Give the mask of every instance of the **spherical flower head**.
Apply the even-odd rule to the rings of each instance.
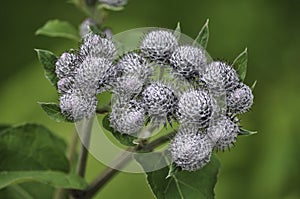
[[[168,63],[168,61],[171,55],[174,51],[177,46],[178,46],[178,42],[174,35],[170,32],[163,30],[155,30],[157,31],[152,31],[145,35],[145,36],[140,47],[141,50],[143,55],[151,60],[156,62],[159,63],[164,64]]]
[[[73,121],[78,121],[85,118],[88,118],[94,115],[96,110],[98,101],[97,100],[95,96],[93,97],[86,96],[82,95],[79,91],[73,91],[75,92],[65,94],[60,97],[60,101],[59,105],[62,112],[67,118]]]
[[[206,85],[210,91],[212,93],[216,93],[216,94],[229,92],[230,91],[239,83],[239,79],[237,74],[235,70],[230,66],[225,63],[217,61],[213,62],[207,66],[205,70],[201,79]]]
[[[201,129],[208,127],[212,115],[213,107],[212,99],[210,96],[206,91],[198,90],[189,90],[185,92],[184,92],[180,98],[179,100],[178,107],[178,116],[180,123],[184,125],[189,125],[196,126],[199,128],[203,128]]]
[[[109,89],[110,88],[110,84],[111,78],[115,76],[116,69],[108,59],[97,57],[87,57],[77,69],[76,71],[75,78],[78,89],[79,87],[84,93],[88,93],[92,95],[100,93],[105,91]]]
[[[139,77],[144,79],[148,77],[151,74],[152,70],[150,63],[145,58],[138,54],[133,52],[126,54],[119,60],[118,64],[117,64],[120,71],[122,71],[123,74],[127,75],[129,74],[139,76]]]
[[[230,112],[238,114],[247,112],[251,107],[253,103],[253,100],[254,96],[253,96],[251,88],[246,85],[242,83],[240,83],[235,89],[228,93],[226,98],[227,106]]]
[[[110,6],[113,6],[118,7],[123,6],[127,4],[127,0],[99,0],[100,3],[106,4]]]
[[[199,73],[203,71],[205,66],[207,62],[207,59],[204,50],[201,49],[196,47],[190,46],[179,46],[181,47],[177,47],[171,56],[170,61],[170,63],[174,70],[175,74],[176,74],[185,78],[188,80],[193,80]]]
[[[129,103],[127,102],[118,102],[112,105],[112,111],[110,115],[110,125],[117,131],[123,134],[127,134],[132,135],[136,134],[144,125],[145,119],[145,112],[143,108],[135,101],[130,101]]]
[[[88,18],[84,20],[80,25],[80,36],[83,37],[89,33],[90,33],[91,29],[90,30],[90,26],[95,26],[96,24],[95,20],[91,18]]]
[[[75,68],[78,67],[79,63],[79,61],[78,56],[72,53],[65,52],[59,57],[55,64],[56,67],[55,72],[58,78],[62,78],[67,77],[72,75]]]
[[[119,98],[124,99],[130,99],[136,96],[140,93],[141,93],[144,83],[144,80],[139,77],[138,76],[129,74],[130,75],[125,75],[117,78],[113,86],[113,93],[117,95]]]
[[[75,80],[73,76],[68,76],[70,77],[65,77],[61,79],[57,82],[57,85],[58,93],[62,94],[71,93],[76,89],[75,82]]]
[[[110,60],[111,61],[115,59],[117,50],[116,49],[116,48],[112,41],[108,39],[100,37],[99,35],[92,33],[88,33],[90,34],[85,35],[83,39],[83,43],[80,48],[79,55],[84,58],[89,56],[90,57],[103,57]]]
[[[231,120],[231,119],[226,116],[223,116],[219,118],[212,122],[211,126],[207,129],[207,133],[208,135],[215,144],[214,145],[214,149],[217,150],[221,150],[223,151],[232,147],[236,141],[239,130],[239,129],[238,125]]]
[[[212,152],[212,145],[211,141],[207,136],[207,135],[202,133],[198,131],[196,127],[191,127],[187,128],[180,128],[179,130],[173,139],[170,145],[171,156],[174,163],[178,166],[182,168],[182,170],[193,171],[197,170],[205,166],[210,160]]]
[[[154,82],[147,86],[142,93],[142,97],[144,106],[146,111],[153,121],[161,122],[165,122],[167,118],[169,122],[171,117],[174,117],[177,107],[178,99],[176,95],[175,91],[172,87],[172,86],[162,82]]]

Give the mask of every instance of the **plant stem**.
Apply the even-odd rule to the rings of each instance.
[[[114,162],[113,163],[113,168],[108,167],[96,178],[95,179],[84,192],[84,199],[89,199],[93,197],[100,189],[104,187],[104,185],[108,182],[123,168],[132,160],[131,155],[131,154],[127,152],[133,152],[144,151],[142,152],[148,151],[152,151],[157,147],[165,143],[171,139],[175,134],[175,131],[172,132],[157,139],[143,146],[131,147],[129,147],[126,151],[116,158]]]
[[[111,111],[111,108],[109,104],[105,105],[97,109],[96,112],[98,114],[103,114],[107,113]]]
[[[93,117],[84,121],[83,126],[83,131],[81,148],[79,156],[79,161],[77,167],[77,174],[82,177],[86,176],[85,175],[86,165],[87,164],[88,150],[90,142],[91,131],[94,118]]]

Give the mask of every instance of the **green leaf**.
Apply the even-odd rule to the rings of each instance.
[[[86,188],[87,187],[87,183],[80,177],[76,175],[72,174],[68,174],[63,172],[57,171],[8,171],[10,172],[4,171],[6,172],[0,172],[0,189],[12,185],[27,182],[38,182],[52,186],[56,188],[76,189],[80,189],[81,190]]]
[[[68,172],[69,170],[69,163],[65,155],[66,145],[62,139],[58,138],[52,134],[49,130],[44,127],[40,125],[32,124],[26,124],[10,128],[9,128],[1,132],[0,137],[0,171],[6,171],[4,172],[13,171],[40,170],[54,170]]]
[[[136,137],[131,136],[126,134],[122,134],[119,132],[115,130],[110,126],[109,116],[108,114],[103,118],[102,123],[103,127],[110,132],[111,132],[114,137],[122,144],[128,146],[136,146],[136,143],[135,145],[134,140],[136,140]]]
[[[255,88],[257,83],[257,80],[255,80],[251,87],[252,92]]]
[[[44,69],[46,78],[49,80],[52,85],[56,87],[57,86],[58,78],[55,72],[55,64],[57,60],[56,54],[55,56],[52,52],[45,50],[39,49],[35,49],[35,50],[37,53],[38,58]]]
[[[141,164],[145,171],[154,170],[151,172],[147,172],[147,180],[152,191],[157,199],[192,199],[196,198],[203,199],[213,199],[215,194],[214,193],[214,188],[216,184],[217,180],[217,176],[220,168],[220,163],[216,156],[213,155],[210,162],[203,168],[199,170],[194,172],[182,171],[172,172],[172,175],[168,175],[170,168],[166,167],[155,171],[156,164],[149,165]],[[162,161],[166,161],[164,155],[160,154],[157,154],[157,159],[154,163],[158,163]],[[142,162],[139,159],[138,162]]]
[[[242,53],[238,55],[236,59],[234,60],[233,65],[239,76],[242,81],[244,81],[245,77],[246,77],[247,67],[248,56],[247,47]]]
[[[11,127],[11,125],[3,124],[1,125],[0,126],[0,132],[5,130]]]
[[[54,103],[38,102],[41,107],[44,111],[49,117],[57,122],[73,122],[73,121],[68,119],[66,116],[62,114],[61,110],[58,104]]]
[[[208,25],[209,23],[209,19],[207,19],[205,23],[201,29],[199,33],[194,42],[194,44],[196,43],[200,44],[203,48],[206,48],[208,43],[209,37],[209,29]]]
[[[98,7],[99,10],[106,9],[104,10],[115,11],[121,11],[125,8],[122,6],[114,6],[106,4],[100,4]]]
[[[69,39],[77,41],[80,41],[81,38],[80,37],[77,28],[76,28],[68,22],[66,21],[61,21],[56,19],[54,20],[50,20],[42,27],[37,30],[35,34],[38,35],[42,35],[52,37],[60,37]]]
[[[259,133],[256,131],[252,131],[241,128],[240,127],[239,134],[240,135],[248,136],[253,135]]]
[[[179,40],[181,35],[181,31],[180,22],[178,22],[177,25],[176,29],[174,31],[174,33],[173,33],[176,39]]]

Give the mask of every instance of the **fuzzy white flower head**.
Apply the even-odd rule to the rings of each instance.
[[[181,127],[173,139],[170,145],[171,156],[174,163],[178,166],[182,168],[182,170],[193,171],[197,170],[205,166],[210,160],[212,152],[212,145],[211,141],[206,134],[202,133],[195,127],[191,127],[185,128],[186,127]]]
[[[55,64],[56,67],[55,72],[58,78],[62,78],[67,77],[72,75],[75,68],[78,67],[79,63],[78,56],[72,53],[65,52],[59,57]]]
[[[96,110],[98,101],[97,101],[96,97],[85,96],[80,93],[80,91],[73,91],[75,92],[65,94],[60,97],[60,101],[59,105],[62,112],[69,119],[73,121],[78,121],[85,118],[88,118],[94,115]]]
[[[121,70],[125,75],[128,74],[135,75],[140,77],[144,79],[148,77],[151,73],[152,72],[152,68],[149,62],[145,58],[138,54],[133,52],[126,54],[119,60],[118,65],[119,70]]]
[[[164,123],[167,118],[169,122],[171,118],[174,117],[177,107],[178,99],[174,89],[173,90],[172,86],[162,82],[153,82],[148,86],[146,87],[142,93],[143,104],[148,115],[151,117],[152,121],[163,122]]]
[[[170,63],[173,68],[174,68],[175,74],[177,74],[189,80],[193,80],[199,73],[203,71],[207,62],[207,59],[204,50],[201,49],[196,47],[190,46],[181,46],[177,48],[176,48],[172,55],[170,59]]]
[[[138,104],[136,101],[131,101],[129,102],[116,102],[112,107],[112,111],[110,115],[110,125],[117,131],[123,134],[127,134],[134,135],[143,127],[145,120],[145,113],[144,109],[140,106]]]
[[[92,33],[88,33],[90,34],[85,35],[83,39],[83,43],[80,48],[79,55],[84,58],[89,56],[92,57],[103,57],[110,60],[111,61],[115,59],[117,52],[116,48],[112,41],[108,39],[100,37],[99,35]]]
[[[75,78],[78,89],[79,88],[85,93],[93,95],[93,94],[97,94],[105,91],[109,89],[110,88],[110,84],[111,78],[115,76],[116,70],[115,68],[110,61],[104,58],[88,57],[82,63],[77,69],[76,71]]]
[[[171,55],[175,49],[178,45],[178,42],[174,35],[170,32],[163,30],[155,30],[157,31],[152,31],[145,35],[145,36],[140,47],[141,50],[144,56],[147,57],[153,61],[163,64],[168,63],[168,61]]]
[[[253,99],[254,97],[252,93],[251,88],[246,85],[242,83],[240,83],[234,90],[228,93],[226,98],[227,106],[230,112],[239,114],[242,113],[247,112],[251,107],[253,103]]]
[[[221,150],[223,151],[232,147],[236,141],[239,130],[239,129],[238,125],[231,120],[231,119],[226,116],[222,116],[213,121],[212,123],[208,129],[207,128],[207,133],[208,135],[215,144],[214,145],[214,149],[217,150]]]
[[[133,97],[138,95],[142,90],[144,84],[144,80],[139,77],[135,75],[123,75],[125,76],[118,77],[115,82],[113,88],[113,93],[117,95],[119,98],[124,99],[129,99]]]
[[[74,91],[73,90],[77,89],[76,88],[75,84],[75,80],[73,76],[68,76],[70,77],[65,77],[61,79],[57,82],[57,89],[60,94],[70,93]]]
[[[216,93],[216,94],[229,92],[231,90],[239,83],[239,79],[237,74],[235,70],[230,66],[225,63],[217,61],[215,61],[208,65],[205,70],[201,79],[206,85],[207,86],[211,93]]]
[[[104,4],[106,4],[110,6],[117,6],[115,7],[123,6],[127,4],[127,0],[100,0],[98,1]]]
[[[182,94],[182,95],[179,100],[178,107],[178,117],[181,124],[185,125],[189,125],[196,126],[199,128],[206,128],[209,124],[212,115],[213,107],[212,99],[206,91],[196,90],[189,90]]]

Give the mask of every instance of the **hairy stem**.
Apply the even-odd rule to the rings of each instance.
[[[100,189],[104,187],[104,185],[108,182],[123,168],[132,160],[132,156],[129,152],[137,152],[141,151],[145,152],[148,151],[152,151],[157,147],[165,143],[171,139],[175,134],[175,131],[172,132],[157,139],[143,146],[131,147],[130,147],[123,153],[119,156],[117,157],[113,163],[113,168],[108,167],[96,178],[95,179],[84,192],[82,195],[84,195],[83,199],[89,199],[93,197]]]
[[[85,175],[86,165],[87,164],[88,150],[90,142],[90,138],[91,134],[92,126],[94,118],[90,118],[86,120],[85,120],[82,127],[83,127],[82,131],[82,143],[80,152],[79,157],[79,161],[77,167],[77,174],[82,177],[86,176]]]

